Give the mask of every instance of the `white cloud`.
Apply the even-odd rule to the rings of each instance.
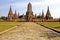
[[[42,1],[32,1],[31,3],[33,8],[33,12],[37,14],[39,14],[42,10],[43,9],[45,14],[46,14],[47,8],[48,5],[50,7],[50,11],[53,17],[60,17],[60,0],[44,0]],[[26,13],[27,7],[28,2],[16,2],[8,5],[2,6],[0,6],[0,9],[10,8],[9,7],[11,4],[12,6],[13,11],[17,10],[18,11],[22,14],[22,13]],[[11,0],[13,1],[15,0]]]

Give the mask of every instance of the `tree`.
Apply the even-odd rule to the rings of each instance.
[[[6,17],[5,16],[1,16],[0,19],[1,20],[6,20]]]
[[[60,23],[60,19],[59,17],[59,21]]]

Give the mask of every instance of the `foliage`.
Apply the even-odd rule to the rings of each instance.
[[[6,17],[5,16],[1,16],[0,19],[1,20],[6,20]]]
[[[60,19],[59,17],[59,21],[60,23]]]

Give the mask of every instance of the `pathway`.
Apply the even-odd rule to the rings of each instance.
[[[33,22],[27,22],[23,24],[18,26],[15,28],[9,31],[2,34],[0,34],[0,40],[60,40],[60,34],[57,33],[49,29],[43,27]]]

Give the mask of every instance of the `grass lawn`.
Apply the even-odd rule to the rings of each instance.
[[[39,22],[37,23],[45,25],[52,28],[54,28],[60,30],[60,22]]]
[[[22,22],[0,22],[0,32],[10,28],[15,26],[16,25],[24,23]]]

